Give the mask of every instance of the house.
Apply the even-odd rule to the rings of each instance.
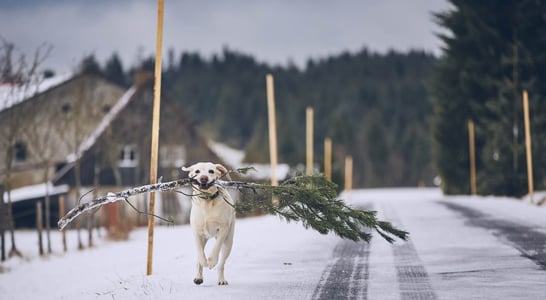
[[[9,184],[13,193],[22,187],[46,183],[55,186],[69,186],[66,196],[71,204],[75,204],[84,192],[94,189],[99,194],[148,183],[149,179],[153,93],[153,77],[147,73],[138,73],[134,85],[127,90],[105,80],[99,76],[90,74],[76,74],[47,85],[46,89],[37,89],[31,96],[4,98],[4,104],[0,106],[0,180]],[[158,165],[158,176],[163,177],[163,181],[178,179],[181,175],[180,167],[199,161],[223,162],[210,148],[178,101],[162,94]],[[178,193],[161,193],[157,214],[173,216],[180,222],[185,221],[190,202]],[[19,206],[28,210],[31,206],[19,204],[25,201],[43,201],[44,195],[33,194],[33,198],[19,198],[13,202],[14,215]],[[53,199],[51,211],[52,224],[56,224],[59,217],[57,202]],[[144,210],[147,202],[144,195],[134,205]],[[32,218],[33,214],[27,212],[26,218]],[[26,223],[16,219],[16,225]],[[4,195],[4,203],[8,195],[6,191]]]

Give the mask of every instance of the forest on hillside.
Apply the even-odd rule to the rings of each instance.
[[[430,78],[436,58],[430,54],[418,51],[402,53],[392,51],[385,54],[372,53],[365,48],[356,53],[344,53],[318,60],[309,60],[304,70],[291,66],[271,66],[256,61],[252,56],[225,48],[222,53],[207,60],[197,53],[182,53],[177,59],[171,50],[165,65],[162,84],[163,92],[181,102],[207,137],[246,151],[246,161],[252,163],[266,163],[269,158],[265,75],[269,73],[274,76],[280,162],[289,164],[295,168],[305,162],[305,107],[314,107],[314,145],[316,167],[321,172],[323,161],[323,142],[325,137],[332,138],[334,153],[334,180],[342,183],[344,155],[352,155],[354,162],[354,187],[416,186],[420,183],[430,185],[435,174],[432,166],[430,129],[428,123],[432,108],[428,98],[426,86]],[[123,84],[127,84],[129,76],[123,74],[118,57],[114,54],[103,69],[106,77]],[[152,56],[141,63],[140,69],[153,69],[154,62]]]

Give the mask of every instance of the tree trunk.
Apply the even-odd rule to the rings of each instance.
[[[7,216],[7,209],[4,202],[4,193],[3,184],[0,184],[0,244],[0,261],[5,261],[6,259],[5,237],[5,229],[6,221],[2,221],[8,219]]]
[[[11,189],[9,181],[11,180],[10,176],[10,172],[9,169],[6,176],[5,185],[5,186],[7,190],[7,200],[8,200],[7,204],[9,228],[11,241],[11,248],[9,252],[8,257],[11,257],[16,256],[23,257],[22,256],[21,252],[17,249],[15,241],[15,234],[14,225],[15,227],[13,216],[11,196]]]
[[[79,158],[75,161],[74,169],[76,196],[78,206],[80,204],[81,196],[81,184],[80,163]],[[81,232],[81,225],[79,221],[76,223],[78,242],[78,250],[80,250],[84,249],[84,246],[82,241]]]

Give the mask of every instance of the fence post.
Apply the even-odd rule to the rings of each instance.
[[[534,205],[534,198],[533,173],[532,158],[531,135],[529,109],[528,93],[525,89],[523,92],[523,103],[524,115],[525,135],[526,155],[527,163],[528,185],[530,199],[530,203]]]
[[[60,195],[59,198],[59,216],[61,217],[65,215],[65,199],[63,195]],[[66,232],[67,231],[63,230],[61,232],[62,237],[63,251],[64,252],[68,251],[67,250],[66,236]]]
[[[43,243],[42,234],[43,224],[42,213],[42,209],[41,202],[37,200],[36,205],[36,225],[38,236],[38,240],[39,252],[40,256],[44,255]]]
[[[276,118],[275,106],[274,87],[274,80],[272,74],[266,74],[266,90],[268,109],[268,120],[270,155],[271,179],[271,186],[278,186],[277,167],[277,161],[278,157],[277,150],[277,141]],[[275,206],[279,206],[279,201],[276,197],[272,197],[272,202]]]
[[[306,175],[309,175],[308,176],[313,174],[313,159],[314,161],[313,152],[313,108],[311,107],[307,107],[306,112]]]
[[[353,160],[352,156],[346,156],[345,159],[345,181],[344,186],[345,191],[350,191],[352,190],[353,172]]]
[[[331,181],[332,179],[332,142],[330,138],[325,138],[324,143],[324,173],[326,178]]]
[[[266,77],[267,102],[268,106],[268,116],[269,138],[270,153],[271,175],[271,186],[278,186],[277,169],[277,142],[276,119],[275,105],[274,88],[274,80],[272,74],[267,74]]]
[[[469,144],[470,166],[470,179],[471,195],[476,195],[477,193],[476,176],[476,172],[475,149],[475,128],[474,123],[472,120],[468,120],[467,124],[469,135]]]

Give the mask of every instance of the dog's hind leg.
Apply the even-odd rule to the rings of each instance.
[[[226,238],[223,244],[221,252],[221,256],[217,271],[218,273],[218,285],[228,285],[228,283],[224,276],[224,268],[226,261],[229,256],[230,255],[233,243],[234,229],[234,224],[235,223],[231,224],[230,229]]]

